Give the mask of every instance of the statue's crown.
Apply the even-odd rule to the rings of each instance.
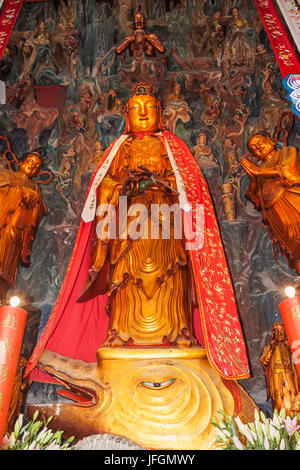
[[[143,82],[140,82],[133,88],[132,92],[132,96],[141,95],[149,95],[154,96],[152,92],[152,87],[148,84]]]

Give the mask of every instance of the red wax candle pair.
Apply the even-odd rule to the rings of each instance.
[[[284,300],[279,304],[279,308],[286,332],[287,336],[292,352],[293,360],[297,369],[298,375],[300,379],[300,296],[295,296]]]
[[[3,436],[6,426],[7,419],[13,386],[14,381],[17,369],[27,316],[27,312],[23,309],[19,307],[1,306],[0,309],[0,448],[1,450]]]

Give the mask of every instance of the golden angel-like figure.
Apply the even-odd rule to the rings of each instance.
[[[248,147],[252,154],[260,160],[260,165],[256,165],[251,162],[245,156],[241,159],[240,163],[250,177],[250,182],[246,194],[249,199],[254,203],[257,208],[262,210],[262,219],[272,239],[274,246],[278,243],[282,251],[286,257],[291,268],[295,269],[298,275],[300,275],[300,159],[298,150],[294,147],[290,146],[277,150],[276,143],[265,132],[259,132],[251,137],[248,143]]]
[[[15,286],[18,265],[28,266],[30,263],[30,256],[35,235],[42,218],[46,213],[46,208],[43,197],[38,185],[33,179],[39,172],[42,166],[42,158],[40,152],[33,151],[24,155],[19,163],[18,171],[14,172],[11,168],[0,168],[0,288],[2,302],[5,301],[7,290],[11,287]]]
[[[292,404],[295,397],[299,391],[299,381],[295,365],[292,360],[291,350],[286,335],[283,323],[281,322],[275,322],[273,325],[270,343],[264,347],[261,355],[260,360],[264,370],[267,384],[267,389],[268,399],[272,398],[273,408],[279,411],[284,408],[288,414],[291,410]]]

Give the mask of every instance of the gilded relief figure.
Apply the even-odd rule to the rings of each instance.
[[[204,132],[200,132],[198,136],[197,143],[198,144],[192,148],[193,152],[196,159],[199,165],[204,167],[205,166],[211,167],[214,166],[216,167],[217,165],[213,152],[211,148],[207,143],[207,137],[205,133]]]
[[[23,156],[19,164],[19,169],[15,172],[10,169],[0,169],[0,279],[1,301],[4,302],[8,288],[15,287],[18,265],[27,266],[30,264],[30,256],[35,235],[42,218],[46,213],[46,208],[42,194],[37,183],[33,181],[33,177],[37,176],[42,166],[42,158],[40,152],[30,152]]]
[[[189,122],[191,119],[191,110],[188,104],[185,100],[185,97],[182,92],[180,83],[175,82],[173,88],[173,93],[171,93],[167,96],[166,103],[162,116],[165,127],[170,131],[175,133],[176,126],[180,121],[184,124]]]
[[[165,52],[165,48],[156,34],[147,34],[145,31],[145,19],[142,13],[138,13],[133,17],[133,22],[134,32],[130,36],[126,37],[122,43],[118,46],[116,50],[116,54],[120,55],[127,49],[129,49],[130,55],[134,57],[139,56],[144,54],[150,57],[154,57],[156,52],[163,53]]]
[[[256,208],[262,210],[262,220],[273,242],[275,253],[277,248],[278,243],[289,264],[290,268],[295,269],[298,275],[300,275],[300,165],[300,159],[298,150],[294,147],[288,146],[277,151],[275,142],[266,134],[261,132],[252,136],[248,143],[248,147],[251,152],[261,162],[260,166],[254,164],[244,156],[240,162],[242,166],[250,177],[250,182],[246,194],[247,197],[255,204]]]
[[[223,151],[224,159],[227,163],[229,168],[229,172],[232,169],[237,169],[237,168],[239,164],[237,150],[237,145],[228,137],[226,137],[223,146]]]
[[[103,144],[101,140],[96,140],[93,146],[91,157],[87,163],[86,169],[95,171],[97,167],[102,161],[104,154]]]
[[[273,409],[275,409],[279,412],[283,407],[289,414],[295,397],[299,392],[299,382],[296,368],[292,360],[292,356],[290,346],[285,331],[284,326],[282,322],[275,322],[273,325],[270,343],[264,347],[260,359],[261,364],[264,370],[267,384],[267,397],[272,399]]]

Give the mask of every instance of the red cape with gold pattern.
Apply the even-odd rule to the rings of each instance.
[[[184,142],[169,131],[161,133],[168,143],[184,183],[187,198],[195,213],[195,207],[202,204],[204,208],[204,243],[202,249],[189,251],[197,293],[199,309],[195,309],[194,316],[195,333],[200,345],[204,345],[211,364],[224,379],[240,379],[250,377],[246,352],[231,281],[214,210],[207,184],[195,159]],[[59,296],[45,328],[27,365],[25,376],[29,374],[32,380],[54,382],[50,377],[35,368],[39,357],[45,348],[62,355],[87,362],[96,362],[96,351],[106,341],[109,319],[105,311],[108,295],[99,295],[92,299],[82,303],[77,303],[86,281],[91,261],[91,241],[94,234],[94,221],[86,223],[82,219],[71,258]],[[113,145],[112,143],[105,153],[102,165],[109,156]],[[90,190],[97,171],[91,181]]]

